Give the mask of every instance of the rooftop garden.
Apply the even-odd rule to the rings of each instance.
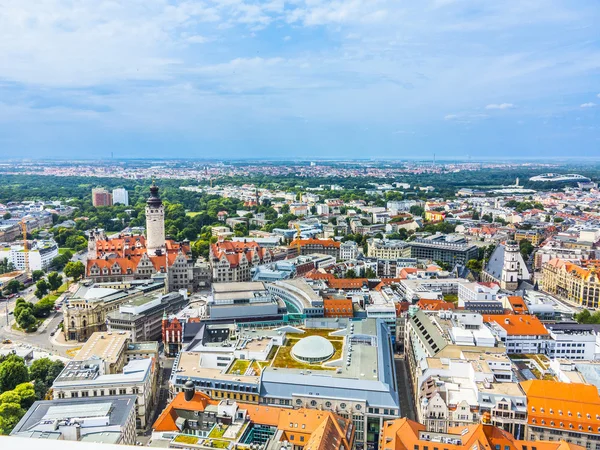
[[[291,354],[292,347],[300,340],[298,339],[287,339],[285,345],[280,347],[271,365],[272,367],[281,368],[306,369],[309,370],[335,370],[335,368],[328,367],[324,367],[319,364],[309,364],[298,361]],[[342,358],[343,339],[334,339],[330,341],[335,350],[334,354],[328,361],[335,360]],[[306,337],[304,334],[302,337]]]
[[[229,448],[231,442],[223,440],[219,440],[213,439],[215,440],[205,441],[205,444],[209,444],[207,446],[214,448],[225,449]]]
[[[251,360],[247,360],[237,359],[231,366],[229,371],[228,372],[229,374],[233,374],[238,373],[242,376],[246,371],[250,365]]]
[[[186,444],[197,444],[199,438],[195,436],[186,435],[182,434],[178,434],[173,440],[174,442]]]
[[[221,424],[218,424],[213,427],[208,437],[211,438],[219,438],[223,437],[224,434],[228,427]]]

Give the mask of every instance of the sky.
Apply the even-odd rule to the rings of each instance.
[[[0,0],[0,158],[105,158],[150,157],[241,158],[433,158],[509,158],[600,157],[600,2],[594,0],[161,0]]]

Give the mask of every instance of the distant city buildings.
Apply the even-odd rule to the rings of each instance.
[[[93,206],[97,207],[110,206],[113,204],[113,200],[112,195],[109,191],[104,188],[92,188],[92,202]]]
[[[129,206],[129,200],[128,191],[124,188],[115,188],[117,189],[113,189],[112,194],[113,204],[121,204],[127,206]]]

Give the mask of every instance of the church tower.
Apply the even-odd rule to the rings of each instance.
[[[504,259],[500,283],[500,288],[507,290],[516,290],[518,286],[519,266],[519,246],[516,240],[507,240],[504,246]]]
[[[151,194],[147,201],[146,211],[146,242],[147,252],[149,256],[154,256],[158,250],[164,249],[165,243],[164,207],[158,193],[159,189],[153,181],[150,191]]]

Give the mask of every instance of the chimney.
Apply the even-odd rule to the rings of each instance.
[[[195,393],[195,389],[194,384],[191,380],[188,380],[184,385],[184,397],[186,402],[190,402],[193,398]]]

